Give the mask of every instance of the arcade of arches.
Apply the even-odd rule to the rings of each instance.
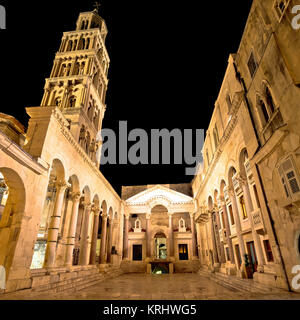
[[[41,106],[25,109],[30,117],[27,131],[14,117],[0,113],[0,266],[4,266],[6,272],[5,293],[28,289],[39,292],[43,290],[58,291],[82,289],[89,283],[99,281],[105,276],[116,276],[122,273],[203,273],[224,279],[252,279],[245,282],[272,288],[299,291],[293,284],[293,267],[300,264],[300,128],[299,123],[300,75],[289,66],[299,66],[298,52],[300,48],[295,33],[285,30],[289,24],[282,24],[284,17],[278,20],[272,12],[273,0],[260,1],[254,0],[249,19],[237,54],[230,54],[226,73],[213,112],[203,147],[203,161],[191,183],[123,187],[120,197],[99,170],[102,143],[96,139],[106,110],[105,99],[108,83],[109,56],[105,44],[107,29],[105,22],[96,11],[80,13],[75,31],[64,33],[50,76],[47,80]]]

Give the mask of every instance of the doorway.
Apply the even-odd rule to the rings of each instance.
[[[179,244],[179,260],[188,260],[188,245],[186,244]]]
[[[258,263],[255,249],[254,242],[255,241],[252,241],[247,243],[247,249],[249,258],[250,266],[251,264],[252,273],[256,272],[257,270]]]
[[[155,236],[154,240],[155,254],[155,259],[162,260],[168,259],[167,258],[167,241],[166,237],[164,233],[157,233]]]
[[[133,261],[142,261],[142,245],[133,245]]]

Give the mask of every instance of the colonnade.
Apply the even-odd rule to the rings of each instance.
[[[231,183],[228,187],[225,185],[219,196],[215,199],[215,203],[210,203],[208,207],[208,219],[202,222],[209,224],[211,228],[212,244],[211,243],[213,258],[213,265],[217,267],[227,262],[231,264],[231,266],[243,272],[245,265],[245,255],[249,255],[246,246],[244,234],[250,232],[254,243],[255,253],[257,260],[257,272],[264,272],[265,259],[262,246],[259,235],[255,227],[252,215],[257,206],[255,197],[251,193],[248,179],[240,173],[234,175],[235,182],[239,184],[239,188],[234,187]],[[245,231],[242,227],[241,212],[242,208],[239,210],[239,197],[243,196],[245,208],[247,215],[244,221],[249,221],[250,229]],[[238,246],[235,251],[232,242],[232,240],[236,235]],[[225,255],[225,244],[227,248],[227,255]],[[238,252],[239,251],[240,257],[238,257]],[[238,188],[240,192],[236,192]]]
[[[100,214],[102,219],[102,226],[99,262],[101,264],[111,263],[112,240],[114,224],[114,216],[112,211],[110,215],[105,210],[101,210],[99,206],[94,203],[92,204],[87,201],[83,201],[82,195],[78,192],[74,192],[69,194],[72,204],[71,212],[69,222],[67,229],[65,257],[64,258],[64,266],[71,268],[74,262],[73,259],[74,250],[76,245],[76,231],[78,231],[78,223],[81,223],[80,234],[80,251],[78,264],[83,266],[88,265],[95,265],[97,261],[97,244],[98,238]],[[49,269],[57,267],[56,259],[59,240],[59,230],[60,230],[63,212],[65,192],[69,185],[65,182],[56,183],[56,194],[53,213],[50,218],[50,223],[48,229],[48,233],[47,244],[44,263],[44,267]],[[80,208],[83,213],[82,222],[78,221]]]

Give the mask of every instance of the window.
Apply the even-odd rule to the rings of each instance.
[[[299,177],[297,173],[291,155],[289,158],[285,160],[279,168],[279,173],[282,184],[285,192],[286,198],[292,198],[295,196],[300,194],[300,188]]]
[[[241,196],[239,199],[240,204],[242,212],[243,218],[244,220],[248,218],[248,217],[245,205],[244,196]]]
[[[232,205],[228,205],[230,206],[228,207],[231,223],[231,225],[235,225],[235,222],[233,212]]]
[[[261,99],[259,99],[258,106],[259,110],[261,113],[263,117],[263,125],[264,125],[268,122],[270,118],[265,104],[263,100]]]
[[[274,260],[274,259],[271,247],[269,240],[264,240],[264,245],[267,258],[268,263],[269,262],[273,262]]]
[[[279,20],[281,20],[288,6],[288,4],[290,0],[275,0],[274,7],[276,14]]]
[[[71,97],[69,101],[69,106],[70,108],[74,108],[76,104],[76,98],[75,97]]]
[[[268,87],[266,87],[265,92],[266,99],[269,109],[271,113],[274,113],[276,108],[275,107],[274,101],[271,93]]]
[[[133,245],[133,261],[142,261],[142,245]]]
[[[186,244],[179,244],[179,260],[188,260],[188,245]]]
[[[251,77],[253,78],[254,75],[258,67],[258,64],[257,63],[253,52],[251,52],[247,65],[248,65],[248,67]]]

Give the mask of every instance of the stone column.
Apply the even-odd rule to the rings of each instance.
[[[94,220],[93,229],[91,246],[90,263],[91,265],[95,265],[96,263],[96,252],[98,236],[99,223],[99,219],[100,211],[99,207],[93,207],[92,210],[94,214]]]
[[[72,195],[73,199],[73,204],[71,216],[68,233],[67,242],[67,249],[65,265],[68,267],[73,265],[73,253],[75,242],[76,228],[77,224],[78,214],[80,199],[80,193],[75,193]]]
[[[105,255],[106,251],[106,247],[107,231],[107,221],[108,217],[107,214],[103,214],[102,217],[102,225],[101,242],[100,259],[100,264],[104,264],[106,263],[106,259]]]
[[[112,245],[113,223],[113,216],[111,217],[109,217],[109,229],[108,238],[107,255],[107,262],[110,263],[111,263],[111,255]]]
[[[146,217],[146,256],[147,258],[151,258],[152,254],[151,253],[151,239],[150,222],[151,214],[147,214]]]
[[[194,217],[194,213],[190,213],[191,226],[192,238],[192,257],[197,257],[196,238],[195,235],[195,226]]]
[[[196,225],[197,242],[198,244],[197,248],[198,250],[198,257],[201,265],[203,265],[202,257],[201,252],[201,238],[200,223],[197,222]]]
[[[220,238],[218,234],[217,236],[219,240],[220,246],[220,262],[222,263],[226,263],[225,252],[224,248],[224,244],[220,241]],[[218,230],[221,230],[221,227],[220,214],[218,210],[215,214],[216,218],[217,226],[218,226]]]
[[[213,266],[213,262],[211,258],[210,251],[209,241],[208,237],[207,222],[206,220],[204,224],[205,228],[205,234],[206,242],[208,257],[208,266],[212,268]]]
[[[83,221],[83,224],[81,236],[81,243],[79,261],[79,265],[87,265],[89,264],[88,255],[88,234],[89,224],[91,209],[91,204],[86,204],[88,205],[85,205]]]
[[[228,242],[229,254],[230,260],[232,264],[235,264],[234,254],[231,236],[231,233],[229,220],[227,208],[224,199],[220,199],[223,213],[225,222],[226,238],[227,244]]]
[[[233,189],[228,189],[229,194],[232,206],[233,213],[235,221],[236,227],[236,231],[239,244],[240,254],[241,252],[242,263],[241,267],[242,273],[245,263],[245,253],[246,255],[245,247],[243,239],[241,225],[239,213],[237,203],[236,197],[235,193]]]
[[[265,262],[263,252],[261,245],[260,239],[258,234],[254,228],[254,223],[253,221],[251,212],[254,210],[252,201],[251,199],[249,187],[247,182],[246,179],[240,178],[240,183],[242,186],[243,194],[244,194],[246,210],[250,220],[251,224],[252,234],[257,256],[258,264],[257,271],[261,273],[265,272],[264,271],[264,266]]]
[[[124,243],[123,250],[123,258],[125,259],[129,259],[128,244],[128,237],[129,219],[129,215],[125,215],[124,218],[124,232],[123,245]]]
[[[65,192],[68,186],[68,184],[64,181],[63,181],[56,184],[56,188],[57,192],[56,197],[54,209],[52,215],[48,232],[47,247],[45,257],[44,267],[51,268],[55,266],[55,260],[57,243],[60,224],[61,222],[61,218],[63,203]]]
[[[173,213],[169,213],[169,248],[170,258],[174,258],[174,243],[173,226]]]
[[[219,261],[218,257],[216,241],[215,232],[214,224],[213,219],[212,212],[209,212],[209,216],[211,227],[212,242],[213,246],[213,252],[214,262],[214,266],[219,267]]]

